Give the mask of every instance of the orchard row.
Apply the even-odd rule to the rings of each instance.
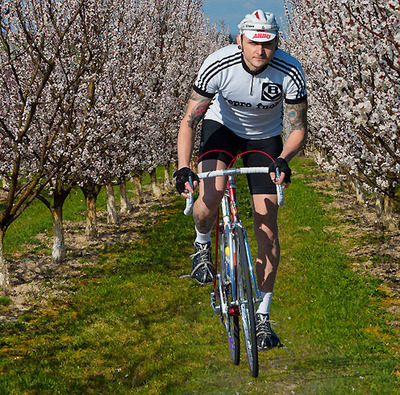
[[[285,47],[302,62],[307,78],[309,98],[310,143],[319,151],[318,160],[326,169],[336,171],[359,182],[366,195],[378,194],[386,197],[389,204],[398,198],[398,187],[400,168],[400,0],[333,0],[328,2],[323,0],[285,0],[288,21],[286,34]]]
[[[152,172],[158,165],[169,163],[175,159],[176,135],[196,73],[205,56],[228,42],[225,34],[210,26],[201,9],[201,2],[194,0],[73,0],[66,1],[45,0],[1,0],[0,17],[0,177],[2,184],[0,207],[0,288],[9,285],[9,276],[3,252],[3,237],[8,227],[34,199],[40,198],[50,209],[54,219],[56,257],[62,257],[64,248],[62,236],[62,205],[73,187],[79,185],[84,191],[88,201],[93,201],[101,185],[122,184],[135,173],[145,170]]]

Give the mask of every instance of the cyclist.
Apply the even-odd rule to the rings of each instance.
[[[262,153],[251,153],[243,156],[244,166],[270,166],[270,178],[263,175],[248,175],[248,182],[252,200],[255,236],[258,246],[256,268],[258,286],[263,298],[256,313],[257,344],[259,349],[270,349],[280,344],[279,338],[271,328],[269,312],[280,256],[277,220],[278,207],[275,183],[289,186],[291,173],[288,163],[304,145],[307,137],[307,98],[305,78],[300,63],[294,58],[278,47],[279,27],[272,13],[257,10],[243,19],[238,26],[240,32],[236,37],[237,45],[230,45],[214,52],[205,60],[198,73],[185,115],[181,122],[178,137],[178,169],[175,173],[177,191],[185,197],[199,185],[199,196],[194,205],[193,212],[196,236],[192,258],[192,278],[203,284],[212,283],[215,275],[211,254],[211,231],[219,205],[225,191],[226,180],[221,177],[205,180],[199,184],[195,174],[189,168],[194,143],[195,129],[203,118],[199,155],[216,149],[231,153],[233,157],[239,152],[254,150],[265,152],[275,159],[275,163]],[[232,158],[229,154],[214,151],[202,157],[198,166],[200,172],[226,168]],[[283,122],[283,101],[285,101],[291,133],[283,146],[281,137]],[[276,179],[275,167],[280,167],[280,179]],[[193,180],[193,189],[189,184],[189,174]]]

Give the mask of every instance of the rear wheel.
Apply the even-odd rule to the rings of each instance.
[[[250,371],[253,377],[257,377],[259,372],[258,355],[256,336],[255,311],[255,306],[256,306],[253,289],[246,250],[246,245],[243,232],[239,227],[237,233],[238,259],[238,285],[239,307],[242,320],[243,333]]]
[[[231,282],[227,273],[226,263],[230,259],[227,255],[225,238],[222,231],[219,238],[220,271],[219,286],[219,292],[221,301],[221,320],[227,332],[231,358],[234,365],[239,365],[240,359],[240,348],[239,325],[239,317],[232,305],[232,301]]]

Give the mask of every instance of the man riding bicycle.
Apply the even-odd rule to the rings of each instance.
[[[245,16],[238,26],[237,45],[230,45],[211,54],[204,62],[197,76],[184,118],[181,123],[178,138],[178,169],[175,174],[177,191],[184,197],[199,185],[199,196],[194,205],[193,212],[196,235],[192,265],[192,278],[202,284],[213,283],[215,273],[211,255],[211,230],[216,218],[217,211],[226,187],[226,179],[222,177],[204,180],[200,183],[189,167],[192,154],[196,127],[203,118],[199,156],[206,152],[213,151],[199,159],[199,172],[226,168],[237,152],[256,151],[263,151],[275,159],[274,164],[265,154],[253,152],[243,156],[244,166],[270,166],[270,178],[263,175],[247,175],[252,201],[255,235],[258,246],[256,268],[258,287],[263,297],[256,314],[257,342],[259,349],[270,349],[279,345],[279,338],[271,328],[269,312],[280,256],[277,220],[278,209],[275,183],[289,186],[291,173],[288,163],[305,144],[307,136],[307,98],[305,78],[300,63],[294,58],[278,47],[279,27],[273,14],[259,10]],[[283,147],[281,135],[283,123],[283,101],[285,101],[290,130],[290,134]],[[276,179],[275,167],[280,169],[280,179]],[[189,182],[189,175],[193,180],[193,189]]]

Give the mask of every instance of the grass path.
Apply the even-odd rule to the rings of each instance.
[[[278,323],[275,329],[292,354],[280,349],[260,354],[260,375],[256,380],[249,375],[244,349],[239,368],[231,364],[225,332],[209,305],[210,288],[196,286],[191,280],[179,278],[190,271],[188,256],[192,251],[193,235],[192,220],[182,215],[183,201],[175,199],[157,222],[144,227],[139,241],[105,245],[98,250],[98,264],[85,267],[83,275],[72,280],[70,286],[75,292],[64,298],[48,301],[45,308],[27,313],[14,322],[0,323],[0,394],[7,394],[226,394],[293,394],[399,394],[399,332],[387,323],[393,320],[383,307],[387,295],[381,290],[380,281],[351,270],[344,245],[345,235],[335,231],[337,218],[329,214],[323,204],[328,195],[314,192],[309,183],[314,166],[310,160],[295,160],[294,170],[304,176],[296,177],[286,196],[286,205],[280,212],[280,227],[282,258],[271,313]],[[248,199],[243,192],[240,203],[242,213],[248,213]],[[251,217],[244,215],[244,220],[251,235]]]

